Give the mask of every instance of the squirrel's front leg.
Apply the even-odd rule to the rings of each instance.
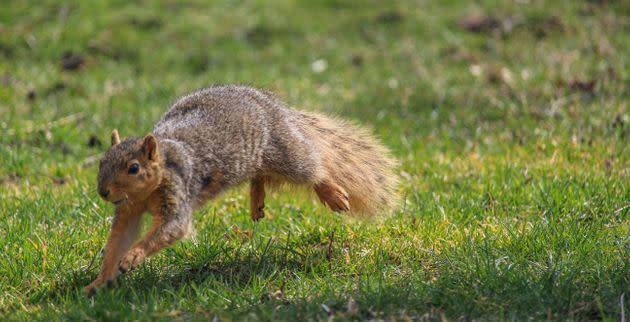
[[[91,295],[98,289],[113,281],[119,275],[118,264],[120,260],[130,247],[137,236],[139,231],[141,215],[143,210],[125,204],[117,207],[109,236],[105,247],[105,251],[100,272],[97,278],[90,284],[83,289],[86,294]]]
[[[188,209],[182,210],[173,205],[173,207],[164,209],[156,209],[153,218],[152,226],[143,238],[133,246],[131,250],[123,257],[119,264],[119,271],[125,272],[137,266],[141,263],[149,256],[185,237],[192,229],[191,211]]]

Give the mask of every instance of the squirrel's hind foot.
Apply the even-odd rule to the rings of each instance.
[[[323,203],[336,212],[344,212],[350,210],[349,197],[348,193],[344,189],[338,185],[329,181],[314,185],[314,189],[320,200]]]

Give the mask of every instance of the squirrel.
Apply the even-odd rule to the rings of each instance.
[[[250,216],[255,221],[264,217],[265,187],[287,184],[306,186],[313,189],[321,202],[336,212],[348,212],[356,214],[375,214],[389,210],[397,201],[397,178],[393,171],[397,164],[390,151],[376,140],[368,130],[341,120],[314,113],[292,109],[268,92],[241,85],[217,85],[191,93],[177,100],[163,116],[150,133],[141,138],[128,138],[122,141],[116,129],[111,133],[111,146],[100,159],[98,178],[98,194],[116,206],[99,276],[83,290],[90,296],[98,289],[113,282],[117,276],[139,265],[149,256],[183,238],[193,230],[192,212],[226,189],[250,181]],[[153,216],[152,224],[146,235],[134,244],[139,234],[141,217],[146,211]]]

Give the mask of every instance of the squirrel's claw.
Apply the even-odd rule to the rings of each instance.
[[[263,204],[253,211],[251,215],[252,220],[257,221],[264,217],[265,216],[264,209],[264,204]]]
[[[95,287],[90,284],[90,285],[87,286],[83,288],[83,292],[85,296],[89,297],[93,297],[96,293],[96,287]]]
[[[338,194],[337,193],[336,198],[327,200],[327,204],[333,211],[340,212],[350,211],[349,199],[346,195]]]
[[[146,256],[143,250],[138,248],[136,248],[129,251],[122,259],[119,264],[118,270],[122,273],[127,272],[140,264],[144,260]]]
[[[323,183],[315,186],[315,190],[321,202],[330,207],[333,211],[337,212],[350,211],[349,195],[343,188],[336,184],[332,183]]]
[[[91,283],[83,288],[83,293],[88,297],[92,297],[96,295],[97,291],[105,286],[109,286],[108,287],[112,285],[113,281],[110,279],[105,282],[103,281],[99,278],[98,278]]]

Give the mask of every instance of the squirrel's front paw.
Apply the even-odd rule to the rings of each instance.
[[[98,289],[100,289],[105,286],[110,284],[113,282],[110,280],[108,280],[107,283],[100,278],[97,278],[91,283],[83,288],[83,291],[86,296],[90,297],[95,295]]]
[[[96,293],[96,289],[99,287],[93,283],[95,282],[92,282],[92,283],[88,285],[83,288],[83,292],[86,296],[90,297],[94,295]]]
[[[146,255],[143,249],[139,248],[134,248],[127,253],[120,262],[119,267],[120,272],[124,273],[137,266],[145,260]]]

